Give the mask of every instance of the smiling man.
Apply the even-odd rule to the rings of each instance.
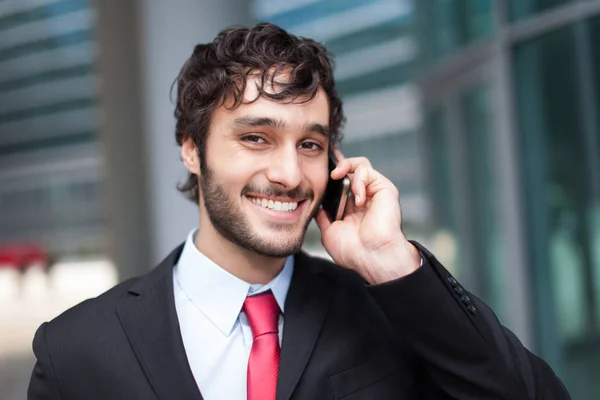
[[[363,158],[346,158],[337,150],[343,118],[342,105],[335,89],[330,58],[325,48],[312,40],[298,38],[271,24],[260,24],[254,27],[224,30],[212,43],[197,46],[177,77],[176,136],[189,177],[180,188],[200,207],[200,226],[156,268],[145,276],[126,281],[95,299],[84,302],[38,328],[33,345],[37,360],[28,390],[28,399],[162,399],[250,400],[317,399],[569,399],[566,389],[545,362],[526,350],[516,337],[499,323],[490,308],[465,290],[425,247],[408,240],[402,232],[398,189]],[[352,193],[343,219],[332,223],[320,206],[329,178],[337,180],[350,176]],[[323,244],[335,263],[308,256],[300,250],[309,223],[316,218]],[[328,154],[333,150],[340,161],[332,172],[328,171]]]
[[[240,104],[235,104],[231,98],[221,96],[225,104],[213,109],[210,118],[212,131],[208,134],[192,127],[181,127],[180,141],[184,163],[191,173],[190,180],[184,188],[192,192],[193,200],[200,200],[200,221],[211,221],[202,225],[195,240],[198,251],[235,276],[249,283],[267,283],[282,269],[282,258],[299,252],[308,226],[317,211],[328,180],[327,153],[329,145],[329,96],[319,87],[314,93],[300,93],[300,97],[292,101],[274,101],[268,96],[275,96],[291,83],[292,66],[275,71],[275,66],[265,65],[265,74],[246,70],[246,85]],[[194,109],[184,109],[183,101],[177,106],[181,121],[186,113],[194,113]],[[198,146],[206,146],[201,150],[202,156],[198,156]],[[185,82],[185,66],[180,79]],[[200,198],[195,196],[199,187]],[[261,85],[262,78],[267,85]],[[232,85],[240,84],[232,80]],[[259,88],[266,92],[262,95]]]

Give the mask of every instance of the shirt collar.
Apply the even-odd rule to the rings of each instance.
[[[226,271],[200,252],[196,247],[194,241],[196,230],[192,230],[188,236],[178,262],[174,269],[174,277],[176,281],[194,305],[226,336],[230,335],[241,311],[245,298],[249,295],[260,293],[271,289],[280,308],[284,313],[284,307],[294,268],[294,257],[290,256],[286,260],[283,268],[275,278],[265,285],[251,285]]]

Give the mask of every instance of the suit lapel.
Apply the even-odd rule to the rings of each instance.
[[[118,316],[137,357],[158,397],[163,400],[174,399],[188,399],[201,400],[202,398],[192,373],[185,353],[174,302],[172,270],[181,252],[183,245],[173,252],[153,271],[131,287],[128,294],[121,299],[117,308]]]
[[[293,277],[287,297],[285,305],[284,326],[277,387],[277,400],[286,400],[290,398],[306,366],[318,338],[329,308],[329,300],[326,280],[316,272],[309,256],[304,253],[299,253],[296,257]]]

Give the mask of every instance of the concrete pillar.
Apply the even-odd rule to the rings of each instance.
[[[152,247],[150,256],[153,263],[163,258],[172,248],[181,242],[192,228],[198,225],[198,217],[197,206],[184,198],[176,189],[177,183],[182,182],[186,176],[174,137],[175,120],[173,116],[174,104],[169,95],[171,86],[184,62],[191,54],[196,44],[211,41],[219,31],[228,26],[246,24],[250,21],[248,0],[179,0],[175,2],[154,0],[140,3],[147,6],[140,8],[142,39],[142,56],[144,72],[143,78],[145,121],[145,146],[148,156],[148,190]],[[176,88],[173,88],[173,100],[176,95]]]

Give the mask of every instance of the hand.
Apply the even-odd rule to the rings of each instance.
[[[324,210],[320,209],[316,217],[316,221],[321,231],[323,245],[336,264],[357,271],[368,283],[375,284],[399,278],[414,272],[420,265],[420,256],[418,251],[405,237],[401,229],[401,211],[397,189],[392,182],[375,170],[367,158],[345,158],[339,150],[335,148],[334,152],[339,161],[337,166],[331,173],[332,179],[341,179],[346,175],[350,176],[353,196],[349,196],[343,220],[330,222]]]

